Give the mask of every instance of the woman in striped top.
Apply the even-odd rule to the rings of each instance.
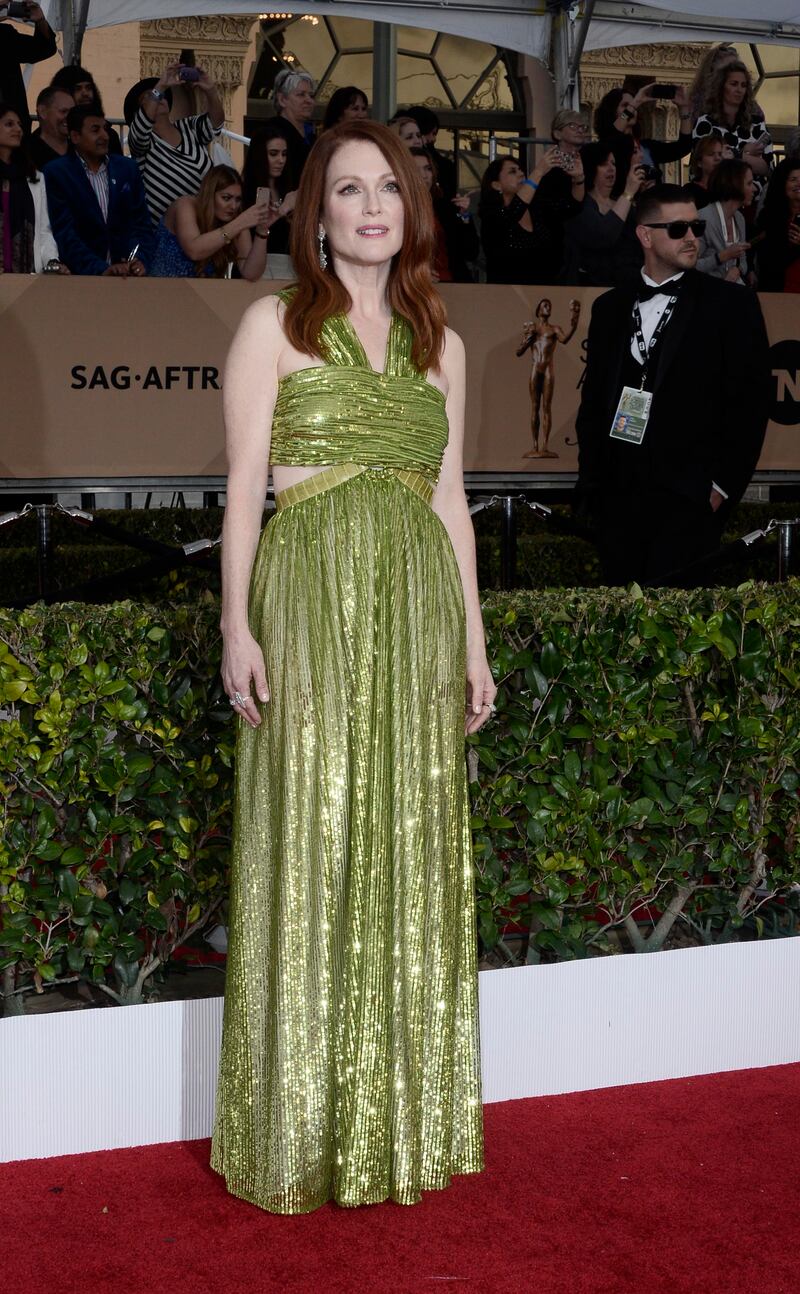
[[[130,152],[139,165],[153,222],[157,224],[169,205],[182,196],[196,194],[205,175],[213,165],[207,147],[224,123],[224,108],[215,85],[203,69],[182,69],[178,62],[168,66],[160,78],[149,78],[137,83],[126,95],[124,113],[129,129],[128,141]],[[172,99],[171,87],[188,80],[204,92],[208,111],[198,115],[170,121]]]

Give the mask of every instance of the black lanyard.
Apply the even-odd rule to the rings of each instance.
[[[673,295],[669,299],[666,307],[651,338],[649,345],[645,345],[640,307],[638,300],[634,305],[633,311],[634,325],[634,337],[641,360],[642,368],[642,374],[640,390],[644,390],[647,378],[649,364],[654,350],[657,345],[663,331],[671,317],[678,299],[678,295]]]

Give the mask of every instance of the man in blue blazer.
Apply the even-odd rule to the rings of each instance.
[[[138,276],[147,274],[154,250],[154,233],[138,166],[132,159],[108,154],[109,138],[105,119],[91,106],[75,106],[67,115],[67,125],[71,147],[65,156],[50,163],[44,173],[51,224],[61,259],[73,274],[95,275]]]

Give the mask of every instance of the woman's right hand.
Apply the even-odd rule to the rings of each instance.
[[[181,84],[179,73],[181,65],[180,61],[176,61],[167,65],[158,82],[155,88],[160,92]]]
[[[554,168],[561,167],[559,150],[555,145],[546,150],[541,158],[528,178],[538,185],[544,175]]]
[[[614,127],[623,134],[629,132],[637,118],[637,104],[635,99],[629,94],[625,93],[620,100],[614,122]]]
[[[632,100],[632,105],[637,109],[644,103],[653,101],[651,93],[652,88],[657,82],[655,81],[648,83],[640,88]]]
[[[718,254],[720,263],[724,263],[730,261],[738,261],[750,248],[750,242],[740,242],[742,243],[731,244]]]
[[[246,699],[243,706],[235,705],[234,712],[242,717],[253,728],[260,726],[261,718],[256,705],[255,696],[264,704],[270,701],[270,692],[267,681],[263,651],[248,630],[232,633],[223,631],[223,648],[221,674],[226,695],[231,700],[237,691]]]
[[[646,182],[641,149],[637,147],[634,151],[631,162],[630,168],[623,188],[623,192],[633,195],[637,194],[642,185]]]
[[[269,200],[262,202],[256,202],[241,212],[237,220],[242,229],[249,229],[259,225],[267,227],[274,223],[280,214],[273,209]]]

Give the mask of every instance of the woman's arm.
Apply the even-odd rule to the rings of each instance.
[[[228,467],[227,496],[222,535],[222,609],[220,625],[223,637],[222,678],[228,697],[237,691],[251,698],[239,712],[253,728],[262,721],[251,693],[253,685],[262,704],[270,698],[263,653],[249,630],[248,597],[252,566],[259,539],[268,479],[272,417],[278,388],[277,361],[284,340],[278,317],[278,299],[271,295],[254,303],[245,313],[231,345],[224,372],[223,401]]]
[[[135,158],[141,157],[148,153],[152,145],[153,127],[153,121],[147,110],[149,95],[144,98],[142,106],[138,107],[130,124],[128,135],[128,144],[131,155]],[[155,108],[155,100],[150,100],[153,106],[153,117]]]
[[[649,151],[655,164],[665,164],[677,161],[691,152],[694,140],[690,124],[687,132],[682,129],[676,140],[666,141],[654,139],[646,139],[641,142]]]
[[[38,171],[36,180],[28,183],[34,199],[35,225],[34,234],[36,270],[41,271],[49,260],[59,260],[59,252],[51,226],[44,177]],[[64,265],[64,271],[69,272]]]
[[[215,131],[220,129],[223,125],[225,120],[224,106],[217,87],[207,72],[203,69],[199,69],[200,76],[196,84],[205,93],[208,117]]]
[[[221,250],[228,243],[237,241],[237,253],[246,257],[250,249],[249,241],[245,251],[238,252],[238,238],[243,232],[268,219],[268,204],[255,205],[242,212],[232,220],[205,233],[201,232],[198,225],[195,199],[187,196],[177,200],[174,206],[174,222],[176,236],[186,256],[193,261],[205,260]]]
[[[129,132],[129,143],[131,133],[138,144],[139,137],[147,135],[147,144],[149,148],[149,135],[148,126],[152,126],[159,106],[159,100],[149,92],[143,96],[141,104],[134,117]],[[180,84],[178,72],[180,64],[178,61],[168,64],[153,89],[161,98],[167,90]],[[144,118],[143,122],[140,113]]]
[[[643,142],[648,148],[655,164],[678,161],[691,151],[693,143],[693,118],[688,90],[683,86],[677,86],[673,101],[679,112],[680,132],[676,140],[668,141],[649,139]]]
[[[252,282],[260,280],[266,267],[267,255],[267,235],[263,230],[252,235],[249,229],[241,232],[236,238],[237,254],[237,261],[242,278]]]
[[[463,448],[466,370],[464,346],[460,338],[448,328],[441,369],[449,384],[446,407],[449,426],[449,437],[443,460],[441,473],[432,504],[433,509],[443,522],[451,541],[460,573],[466,613],[467,637],[467,733],[476,732],[489,717],[497,690],[486,659],[484,631],[477,584],[474,531],[465,495],[463,477]]]
[[[742,150],[741,159],[747,163],[755,176],[762,177],[769,175],[771,166],[773,147],[768,135],[766,143],[763,136],[759,139],[750,140],[745,143]]]

